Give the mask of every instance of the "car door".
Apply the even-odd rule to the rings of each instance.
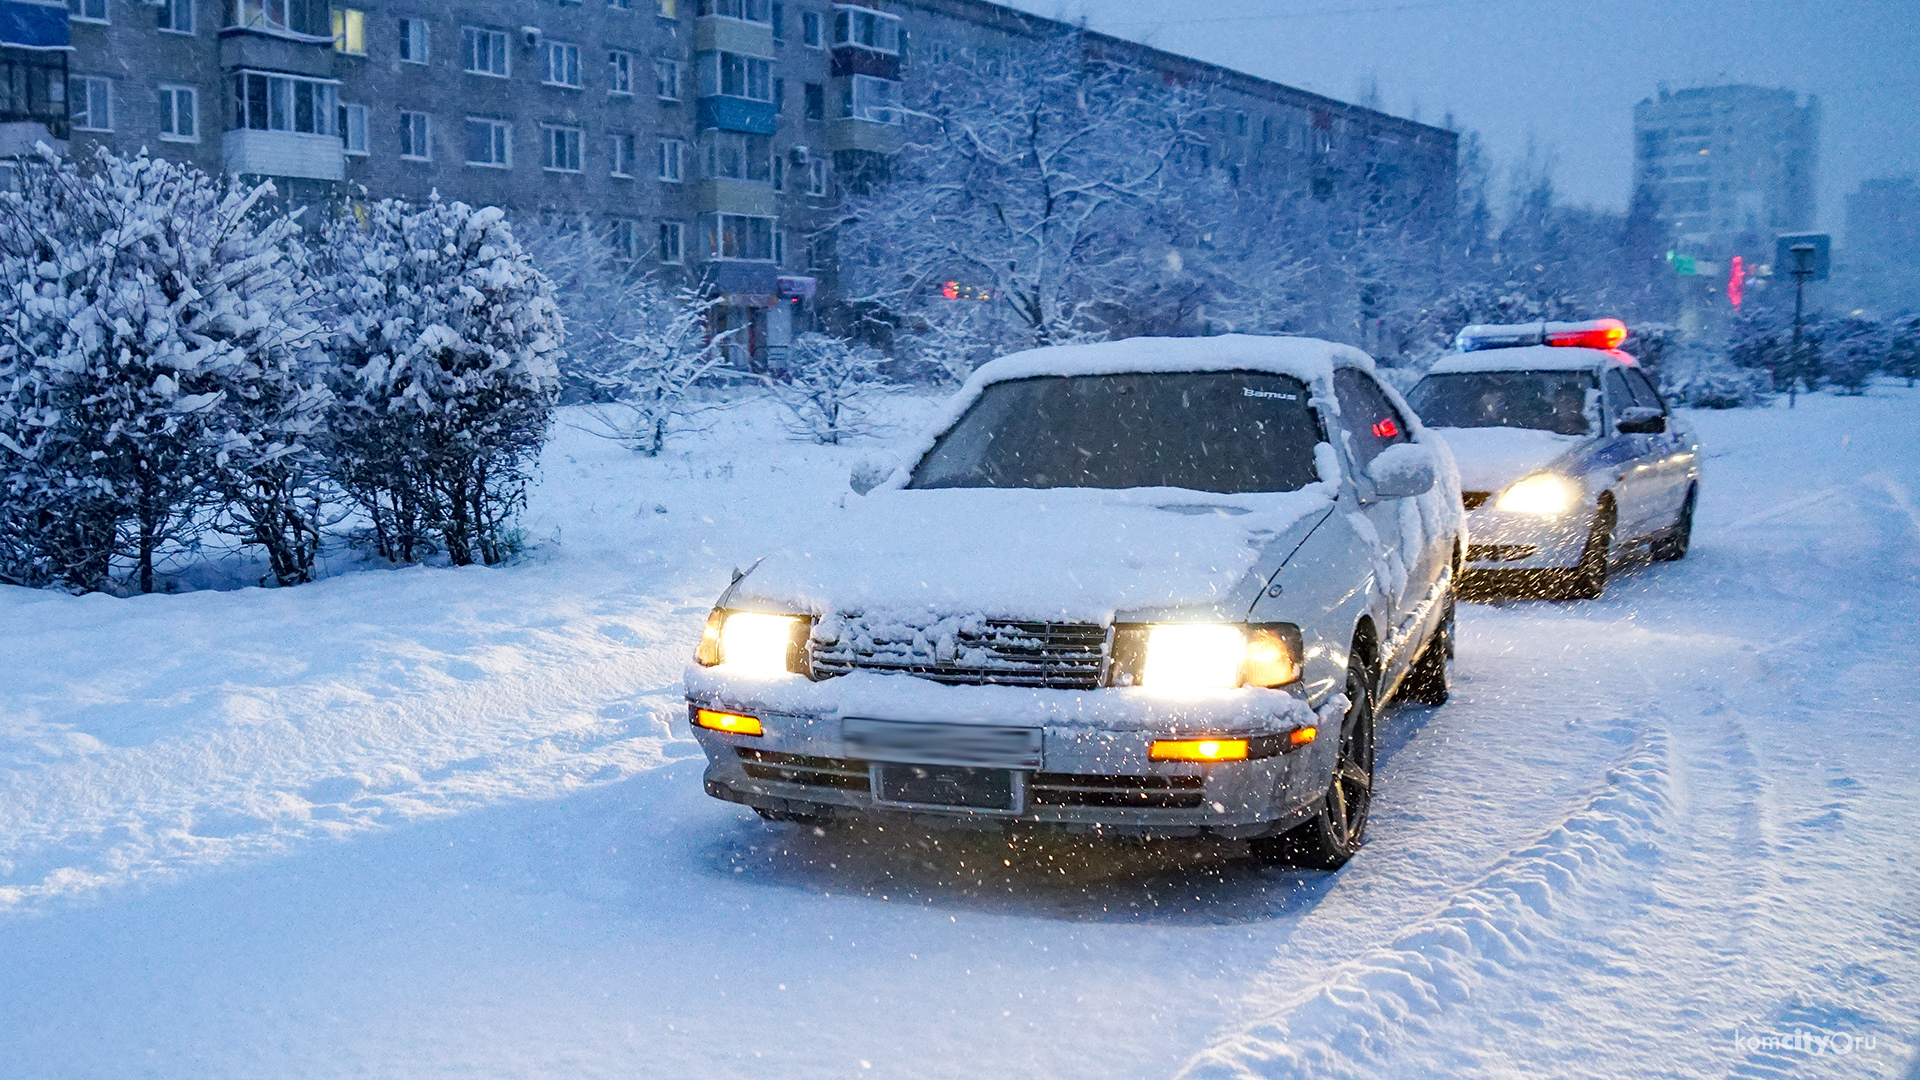
[[[1602,378],[1606,417],[1596,464],[1604,468],[1614,497],[1617,514],[1615,533],[1616,541],[1645,533],[1650,514],[1649,504],[1656,484],[1642,467],[1651,453],[1650,436],[1622,433],[1617,426],[1627,410],[1637,404],[1620,367],[1607,367]]]
[[[1394,408],[1372,377],[1356,369],[1337,369],[1334,384],[1339,403],[1348,459],[1356,475],[1356,487],[1365,503],[1363,511],[1378,537],[1377,560],[1385,577],[1379,584],[1390,605],[1390,625],[1382,629],[1389,637],[1390,650],[1399,643],[1391,640],[1409,614],[1429,595],[1445,565],[1432,553],[1440,547],[1427,537],[1422,516],[1415,498],[1375,499],[1365,471],[1376,456],[1390,446],[1411,441],[1405,418]]]
[[[1677,517],[1685,492],[1688,465],[1681,455],[1682,445],[1670,411],[1645,373],[1636,367],[1622,372],[1637,405],[1659,409],[1666,423],[1663,432],[1646,436],[1647,454],[1634,468],[1645,477],[1647,492],[1646,499],[1648,516],[1641,531],[1645,532],[1667,526]]]

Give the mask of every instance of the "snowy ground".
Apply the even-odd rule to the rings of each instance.
[[[1888,386],[1863,399],[1803,398],[1798,409],[1698,415],[1710,456],[1694,552],[1684,563],[1628,569],[1600,602],[1464,608],[1455,702],[1396,711],[1385,728],[1372,844],[1340,874],[1256,869],[1209,845],[1123,846],[847,827],[818,836],[703,797],[676,684],[700,622],[733,565],[833,514],[849,462],[864,449],[792,444],[757,410],[733,414],[655,463],[566,428],[550,449],[528,526],[535,553],[508,569],[357,571],[304,587],[115,599],[0,590],[0,1077],[609,1077],[1920,1076],[1919,677],[1920,393]],[[927,402],[900,400],[902,420],[927,414]]]

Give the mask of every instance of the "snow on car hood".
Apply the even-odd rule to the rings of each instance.
[[[1508,427],[1478,427],[1474,428],[1429,428],[1447,442],[1458,466],[1462,491],[1498,492],[1520,478],[1548,467],[1577,447],[1585,438],[1540,430]]]
[[[1303,518],[1331,507],[1334,487],[1322,481],[1295,492],[1227,495],[1168,488],[1114,490],[982,488],[884,491],[847,500],[845,514],[831,533],[807,537],[765,558],[728,592],[726,606],[811,613],[905,611],[1018,619],[1107,623],[1117,612],[1204,607],[1226,601],[1259,561],[1263,550]]]

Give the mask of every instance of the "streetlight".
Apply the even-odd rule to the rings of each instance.
[[[1789,250],[1794,260],[1792,272],[1796,285],[1796,299],[1790,356],[1789,408],[1794,408],[1797,396],[1797,387],[1801,376],[1800,367],[1802,360],[1801,347],[1804,304],[1804,284],[1815,274],[1815,260],[1818,248],[1812,243],[1803,241],[1789,245]]]

